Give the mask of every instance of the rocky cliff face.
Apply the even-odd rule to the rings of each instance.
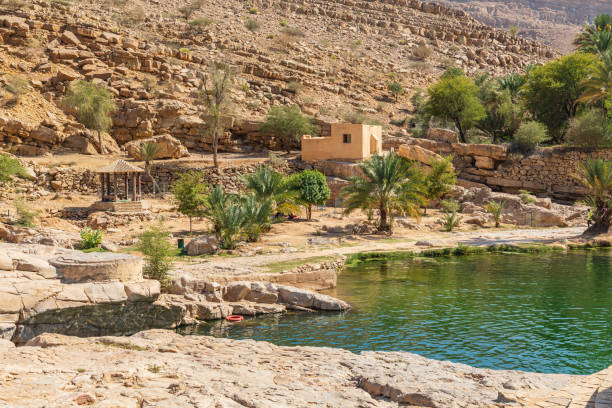
[[[519,27],[522,36],[540,41],[565,52],[571,52],[573,36],[577,33],[581,26],[599,14],[612,12],[612,4],[607,0],[507,0],[503,1],[489,0],[437,0],[438,3],[460,8],[484,23],[502,29],[515,25]]]
[[[388,94],[387,85],[391,78],[399,79],[407,88],[428,86],[447,66],[458,65],[470,72],[487,70],[500,75],[552,57],[554,53],[540,44],[479,23],[462,11],[416,0],[384,1],[259,0],[249,4],[236,0],[214,2],[196,10],[188,19],[182,18],[180,10],[192,1],[91,2],[34,1],[0,6],[0,34],[4,43],[0,48],[0,64],[8,76],[27,78],[29,89],[14,105],[5,104],[0,110],[0,145],[22,155],[37,155],[62,148],[94,155],[100,148],[96,137],[77,123],[61,102],[70,81],[84,78],[104,85],[113,93],[118,109],[113,116],[113,127],[104,142],[106,151],[117,152],[126,143],[169,133],[192,149],[210,149],[211,139],[203,134],[202,108],[199,98],[199,88],[210,64],[224,62],[233,66],[236,85],[231,93],[236,117],[259,119],[273,104],[299,105],[304,112],[323,118],[342,118],[345,114],[360,111],[387,123],[389,117],[400,115],[408,95],[395,104]],[[237,121],[222,139],[222,150],[245,151],[245,141],[258,144],[257,126],[252,126],[253,122]],[[247,29],[245,21],[255,22],[257,28]]]

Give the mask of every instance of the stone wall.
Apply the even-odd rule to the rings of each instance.
[[[572,201],[583,198],[586,192],[576,179],[578,164],[589,157],[612,158],[612,150],[608,149],[604,150],[590,151],[562,146],[541,148],[535,153],[525,156],[509,152],[507,146],[499,145],[452,143],[428,139],[408,139],[399,149],[402,156],[422,162],[426,162],[421,153],[445,155],[453,155],[453,161],[461,182],[485,184],[497,191],[515,193],[523,189],[542,196],[548,196],[555,199]]]

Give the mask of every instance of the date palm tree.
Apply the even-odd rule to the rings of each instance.
[[[145,179],[153,183],[157,192],[159,190],[158,186],[155,180],[151,174],[151,166],[158,153],[162,150],[162,146],[154,142],[146,141],[141,144],[140,149],[140,154],[142,159],[145,163]]]
[[[377,208],[379,217],[378,230],[392,232],[393,218],[395,214],[407,215],[420,217],[420,207],[426,204],[426,199],[424,194],[423,177],[421,171],[412,164],[392,151],[389,155],[383,156],[376,154],[370,159],[359,164],[364,176],[350,178],[350,184],[344,188],[341,193],[344,197],[345,213],[348,214],[357,209]]]
[[[611,50],[601,55],[600,61],[594,65],[588,78],[584,83],[585,91],[580,100],[589,103],[596,103],[600,101],[604,101],[612,97],[612,50]]]
[[[584,52],[599,53],[604,52],[610,48],[611,43],[610,34],[612,30],[612,15],[608,14],[601,14],[595,18],[592,24],[584,26],[582,31],[575,37],[574,44],[578,50]]]
[[[588,194],[586,202],[592,209],[592,225],[584,232],[588,234],[608,233],[612,220],[612,161],[607,161],[597,158],[590,158],[580,164],[577,179],[588,190]]]
[[[253,173],[245,176],[243,179],[247,189],[251,191],[259,200],[264,201],[268,200],[270,201],[274,211],[287,214],[296,212],[299,208],[297,201],[297,192],[293,190],[290,182],[284,175],[267,166],[261,166]]]

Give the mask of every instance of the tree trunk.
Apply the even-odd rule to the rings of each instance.
[[[219,172],[218,153],[218,145],[219,137],[218,132],[216,129],[213,136],[213,157],[214,165],[218,172]]]
[[[389,231],[388,218],[387,210],[386,209],[384,205],[379,206],[380,223],[379,230],[382,231]]]
[[[461,122],[458,120],[454,120],[455,124],[459,132],[459,137],[462,143],[466,143],[465,133],[463,129],[462,130]]]
[[[189,224],[190,236],[192,233],[192,218],[193,217],[189,216]]]
[[[101,131],[99,129],[97,132],[98,134],[98,138],[100,154],[103,155],[105,154],[105,152],[102,139]]]
[[[306,210],[307,214],[307,220],[310,221],[311,221],[312,217],[312,204],[309,203],[307,206]]]

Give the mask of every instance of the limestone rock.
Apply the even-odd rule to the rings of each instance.
[[[409,160],[413,160],[427,165],[431,164],[432,159],[440,159],[441,156],[431,151],[417,145],[410,145],[404,144],[399,147],[398,154],[403,157]]]
[[[154,143],[160,146],[160,151],[156,154],[155,159],[176,159],[188,156],[190,155],[186,147],[177,139],[168,134],[162,134],[151,138],[130,142],[124,145],[124,147],[129,156],[137,160],[142,160],[141,152],[140,149],[143,142],[149,142]]]
[[[208,254],[215,254],[219,247],[219,242],[215,235],[208,235],[206,236],[201,236],[193,239],[186,245],[185,250],[188,255],[192,256]]]
[[[343,301],[333,298],[330,296],[307,290],[281,285],[276,285],[278,290],[278,303],[293,305],[310,309],[336,311],[346,310],[350,309],[350,305]]]

